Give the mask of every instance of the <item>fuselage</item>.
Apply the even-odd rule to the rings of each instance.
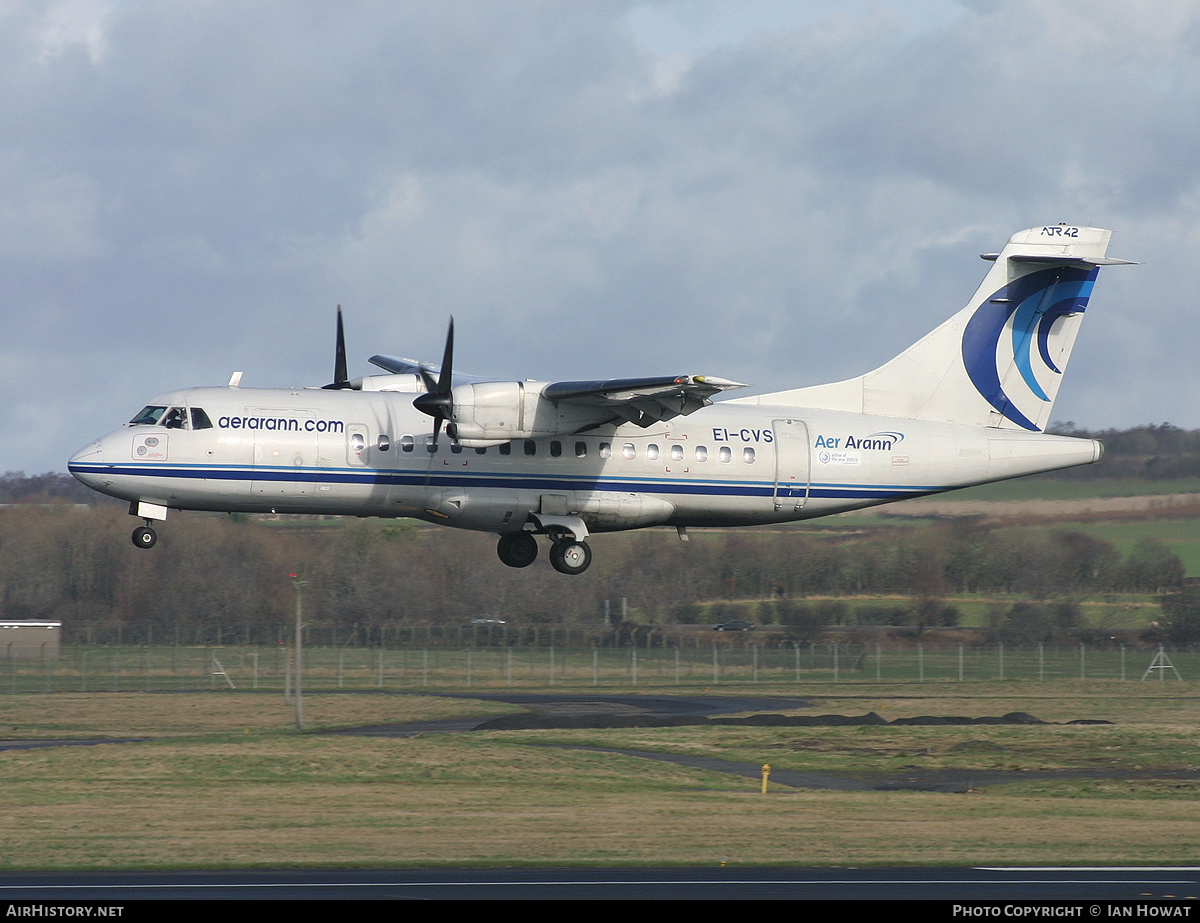
[[[177,509],[419,518],[451,527],[498,533],[497,554],[507,567],[528,567],[539,554],[535,534],[550,538],[550,564],[562,574],[582,574],[590,564],[589,533],[661,526],[737,526],[790,522],[1099,460],[1103,448],[1096,441],[1043,434],[1101,265],[1125,263],[1106,256],[1110,230],[1048,224],[1016,233],[1001,252],[983,256],[992,265],[967,305],[896,357],[856,379],[730,400],[713,399],[745,385],[721,377],[678,375],[552,382],[480,380],[454,384],[452,320],[438,372],[410,360],[378,355],[370,361],[390,373],[348,381],[339,309],[333,381],[322,389],[242,389],[238,372],[225,388],[196,388],[165,394],[139,412],[130,423],[79,451],[69,462],[70,473],[97,490],[130,501],[130,513],[146,521],[131,537],[137,547],[152,548],[158,539],[150,523]]]
[[[131,422],[82,449],[68,462],[71,473],[94,489],[148,508],[413,517],[448,526],[503,534],[526,529],[537,514],[578,516],[592,533],[656,526],[741,526],[795,521],[1006,478],[1094,462],[1102,451],[1097,441],[1013,430],[794,407],[721,403],[648,427],[607,425],[583,433],[464,449],[443,433],[434,445],[429,417],[413,408],[411,392],[217,387],[188,389],[161,395]]]

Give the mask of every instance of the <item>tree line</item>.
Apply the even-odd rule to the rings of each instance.
[[[154,550],[135,549],[129,540],[130,518],[117,503],[85,508],[71,504],[25,504],[0,508],[0,619],[51,618],[74,624],[154,626],[163,637],[176,625],[287,624],[294,614],[293,573],[305,580],[305,617],[317,624],[370,627],[388,624],[465,624],[484,615],[519,624],[598,625],[607,601],[644,624],[704,624],[754,600],[756,622],[789,626],[812,617],[834,624],[851,619],[840,598],[862,594],[902,594],[912,598],[907,621],[928,625],[954,623],[942,599],[956,593],[1011,593],[1044,602],[1115,590],[1148,593],[1181,586],[1185,571],[1178,557],[1157,541],[1144,540],[1124,555],[1109,542],[1076,530],[1001,526],[974,519],[849,531],[808,528],[693,531],[690,542],[680,542],[672,529],[596,536],[596,563],[578,579],[556,575],[541,561],[521,571],[503,566],[495,556],[494,537],[394,520],[298,520],[277,522],[194,512],[171,516]],[[892,624],[896,614],[857,606],[855,620]]]
[[[1053,425],[1048,431],[1063,435],[1100,439],[1105,448],[1104,456],[1099,463],[1036,476],[1041,479],[1092,480],[1135,478],[1150,480],[1162,480],[1200,477],[1200,430],[1185,430],[1168,423],[1143,425],[1126,429],[1089,430],[1069,422]]]

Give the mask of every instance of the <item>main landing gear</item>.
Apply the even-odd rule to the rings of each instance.
[[[586,542],[576,540],[573,536],[561,535],[553,539],[550,552],[550,561],[555,570],[566,575],[576,575],[585,572],[592,561],[592,552]],[[532,533],[521,531],[501,535],[497,545],[497,552],[500,559],[505,565],[516,568],[526,567],[533,563],[538,553],[537,542]]]
[[[552,566],[561,573],[569,575],[575,575],[583,573],[590,565],[592,558],[592,553],[587,543],[582,541],[577,541],[573,538],[563,538],[554,542],[551,547],[550,558]]]
[[[497,552],[500,559],[507,566],[517,568],[523,568],[532,564],[538,555],[538,547],[534,536],[528,532],[514,532],[501,535],[497,545]]]

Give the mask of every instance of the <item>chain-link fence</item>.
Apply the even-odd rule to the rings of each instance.
[[[442,689],[566,686],[705,686],[741,684],[889,683],[1083,680],[1194,681],[1200,678],[1200,650],[1121,645],[857,643],[760,643],[696,637],[685,643],[651,645],[530,643],[485,646],[411,643],[369,646],[307,644],[302,648],[305,691],[360,690],[416,691]],[[285,690],[293,673],[293,652],[286,640],[278,644],[64,644],[57,657],[5,658],[0,675],[0,694],[63,692],[162,692],[212,689]]]

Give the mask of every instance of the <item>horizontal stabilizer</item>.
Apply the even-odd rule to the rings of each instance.
[[[1127,265],[1137,265],[1136,261],[1131,261],[1115,258],[1082,257],[1062,255],[1030,254],[1017,254],[1007,257],[1014,262],[1021,263],[1035,263],[1049,265],[1070,265],[1075,264],[1085,266]],[[982,254],[981,256],[984,260],[995,261],[1000,254]]]

